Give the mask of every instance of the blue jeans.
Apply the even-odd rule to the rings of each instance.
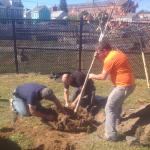
[[[12,101],[12,105],[13,109],[18,115],[23,116],[29,116],[29,113],[27,107],[28,109],[27,104],[24,103],[26,102],[22,101],[24,100],[15,96],[13,96]]]
[[[117,119],[119,119],[122,111],[122,105],[124,101],[133,91],[135,87],[133,86],[123,87],[119,87],[120,86],[113,88],[113,89],[109,96],[108,97],[107,102],[105,108],[106,119],[105,122],[105,137],[109,139],[115,140],[117,138],[116,123]]]

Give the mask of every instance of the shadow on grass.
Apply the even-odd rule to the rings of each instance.
[[[38,147],[31,149],[27,149],[30,150],[44,150],[44,144],[39,145]]]
[[[150,148],[150,144],[142,144],[143,147]]]
[[[131,135],[135,134],[136,131],[138,127],[144,126],[150,124],[150,117],[149,119],[150,113],[150,104],[147,105],[136,112],[135,112],[131,114],[127,117],[127,121],[129,119],[135,118],[139,118],[131,128],[132,129],[130,129],[126,132],[124,133],[127,135]]]
[[[19,145],[12,141],[8,139],[0,137],[0,149],[3,150],[21,150],[21,147]]]
[[[7,99],[0,99],[0,107],[3,107],[1,108],[8,106],[9,104],[9,100]]]
[[[0,99],[0,102],[4,102],[8,103],[9,101],[9,99]]]
[[[144,126],[150,124],[150,119],[146,117],[143,116],[143,118],[139,118],[131,128],[132,129],[130,129],[123,134],[127,135],[134,135],[138,127]]]
[[[11,132],[15,129],[11,128],[1,128],[0,131],[1,132],[5,133],[10,132]]]

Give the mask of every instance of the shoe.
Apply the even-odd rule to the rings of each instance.
[[[12,122],[13,124],[16,123],[16,122],[18,118],[18,113],[16,111],[12,111]]]
[[[17,111],[14,109],[13,104],[13,99],[10,99],[9,102],[10,102],[10,106],[12,115],[12,122],[13,124],[17,121],[18,115]]]
[[[116,121],[116,125],[120,125],[121,123],[121,119],[117,119]]]
[[[112,137],[104,137],[106,136],[102,137],[98,135],[97,135],[99,138],[105,141],[109,141],[114,142],[118,141],[118,138],[116,137],[110,138]]]
[[[106,142],[107,141],[111,141],[114,142],[118,141],[118,138],[116,137],[112,137],[114,138],[108,137],[109,138],[105,137]]]

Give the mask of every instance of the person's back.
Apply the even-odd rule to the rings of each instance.
[[[48,111],[48,109],[43,107],[40,102],[43,99],[51,101],[54,103],[59,111],[63,111],[63,108],[57,97],[55,95],[52,90],[45,86],[37,83],[27,83],[25,84],[19,85],[14,92],[12,97],[10,101],[10,104],[14,113],[19,115],[22,116],[28,116],[32,115],[35,116],[40,117],[43,119],[45,119],[51,121],[55,119],[57,115],[56,113],[52,111]]]
[[[76,71],[71,74],[71,79],[72,77],[70,84],[72,87],[78,87],[76,88],[82,87],[85,81],[86,76],[87,75],[80,71]],[[85,90],[88,89],[86,90],[94,88],[95,89],[93,81],[91,79],[87,79],[89,80],[87,81]]]
[[[15,92],[14,94],[25,101],[27,104],[36,105],[36,103],[38,103],[42,98],[40,95],[40,91],[45,88],[46,88],[45,86],[40,84],[34,83],[25,83],[27,84],[23,84],[17,87]]]
[[[83,72],[77,71],[76,71],[72,73],[71,76],[70,85],[73,87],[77,87],[77,88],[81,87],[84,83],[86,76]]]
[[[119,51],[112,50],[105,59],[104,64],[104,70],[105,70],[110,73],[111,79],[114,85],[119,86],[126,86],[133,85],[134,83],[134,78],[131,67],[130,65],[127,57],[123,52]]]

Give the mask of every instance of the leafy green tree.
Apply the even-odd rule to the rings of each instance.
[[[60,9],[61,10],[65,12],[68,13],[68,9],[66,0],[60,0],[60,7],[59,5]]]

